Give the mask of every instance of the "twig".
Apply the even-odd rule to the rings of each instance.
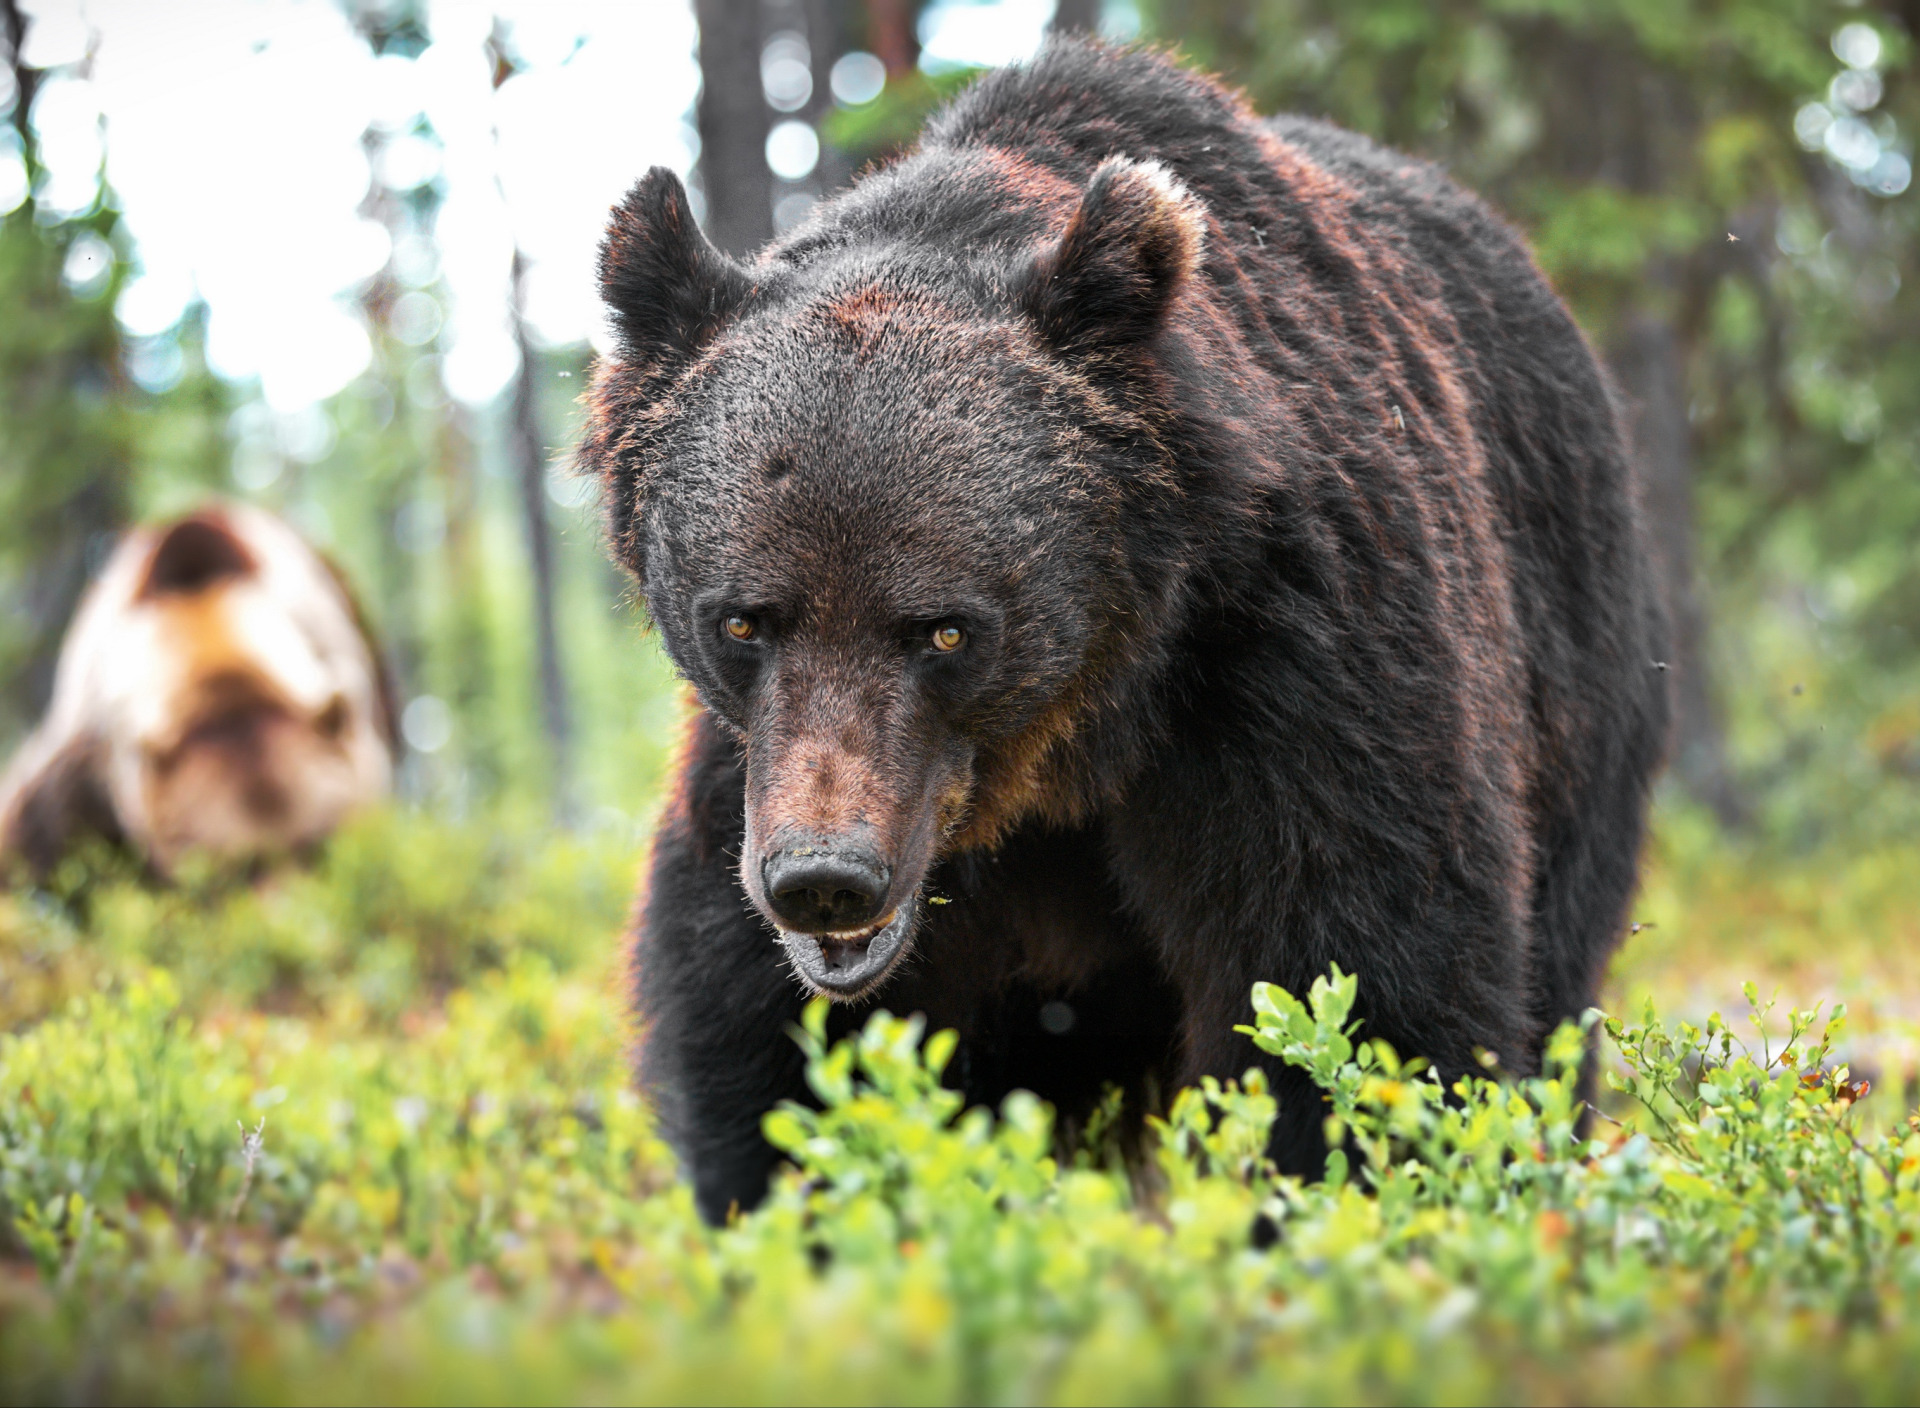
[[[240,1154],[243,1160],[243,1177],[241,1185],[228,1212],[228,1221],[237,1222],[250,1192],[259,1158],[263,1150],[264,1114],[252,1132],[247,1131],[241,1121],[235,1121],[242,1137]]]

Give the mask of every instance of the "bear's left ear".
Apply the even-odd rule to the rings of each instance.
[[[1020,298],[1048,342],[1064,353],[1085,353],[1142,342],[1156,332],[1177,292],[1200,269],[1206,218],[1205,208],[1161,164],[1112,156],[1099,165],[1058,243],[1037,256],[1025,272]]]
[[[696,349],[746,301],[753,285],[747,270],[713,246],[696,224],[681,180],[667,167],[653,167],[614,210],[599,252],[598,271],[602,296],[610,311],[622,360],[645,366],[670,368],[691,358]]]

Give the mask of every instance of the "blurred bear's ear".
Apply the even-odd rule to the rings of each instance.
[[[694,221],[685,189],[671,169],[654,166],[614,210],[600,249],[598,271],[602,296],[610,311],[622,359],[642,365],[683,362],[745,301],[753,282],[745,269],[713,246]]]
[[[1166,311],[1183,284],[1198,271],[1202,259],[1206,210],[1162,165],[1113,156],[1099,165],[1058,243],[1032,260],[1021,282],[1021,300],[1047,340],[1061,351],[1086,353],[1143,341],[1158,330]]]
[[[189,596],[228,579],[250,576],[259,569],[253,555],[237,535],[225,515],[216,510],[206,510],[171,524],[154,548],[137,596],[143,600],[174,594]]]

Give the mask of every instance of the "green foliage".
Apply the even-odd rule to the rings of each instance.
[[[113,394],[121,375],[119,330],[113,316],[113,291],[123,276],[116,260],[85,296],[77,296],[62,279],[67,258],[79,242],[97,253],[114,225],[109,214],[45,230],[35,224],[30,204],[0,218],[0,379],[0,603],[0,680],[5,681],[0,728],[28,723],[35,703],[28,692],[47,686],[51,657],[86,572],[87,531],[111,527],[123,518],[132,427],[124,399]]]
[[[1330,1155],[1328,1190],[1345,1184],[1347,1150],[1357,1150],[1388,1241],[1416,1238],[1433,1264],[1466,1279],[1480,1267],[1479,1293],[1521,1325],[1550,1314],[1564,1333],[1648,1324],[1656,1278],[1698,1282],[1686,1312],[1704,1326],[1784,1305],[1874,1324],[1888,1294],[1910,1288],[1920,1263],[1905,1251],[1920,1207],[1920,1134],[1861,1128],[1854,1107],[1870,1088],[1832,1058],[1845,1014],[1793,1011],[1779,1035],[1749,982],[1753,1044],[1742,1043],[1716,1012],[1703,1027],[1662,1023],[1649,1002],[1640,1025],[1604,1020],[1623,1067],[1607,1083],[1633,1099],[1637,1117],[1615,1139],[1583,1140],[1578,1133],[1577,1073],[1589,1045],[1577,1028],[1563,1027],[1549,1044],[1544,1077],[1505,1084],[1476,1076],[1444,1089],[1431,1073],[1401,1065],[1384,1043],[1350,1040],[1355,981],[1336,972],[1316,982],[1308,1005],[1269,985],[1255,988],[1256,1042],[1311,1073],[1330,1099],[1329,1134],[1348,1143]],[[1535,1264],[1511,1279],[1484,1274],[1514,1256],[1500,1221],[1554,1219],[1557,1265]],[[1571,1291],[1560,1304],[1528,1302],[1556,1281]]]
[[[34,721],[69,614],[110,540],[136,510],[166,511],[205,491],[225,453],[218,434],[227,395],[205,370],[197,324],[130,350],[114,315],[115,300],[132,271],[117,213],[105,201],[72,220],[46,221],[30,200],[0,220],[0,441],[0,635],[0,740],[9,739]],[[173,384],[163,393],[145,392],[128,379],[129,355],[174,358]],[[68,277],[77,255],[79,278]]]
[[[914,143],[928,115],[981,75],[982,69],[962,67],[929,74],[917,68],[890,79],[878,97],[860,106],[831,108],[822,118],[822,135],[855,166],[886,159]]]
[[[54,880],[62,900],[21,895],[0,899],[0,1021],[16,1025],[89,988],[109,973],[165,968],[175,989],[196,1009],[220,1005],[328,1015],[336,1025],[390,1027],[409,1010],[516,959],[533,958],[566,970],[580,965],[587,945],[599,946],[627,903],[631,864],[625,835],[556,835],[532,845],[533,825],[501,814],[464,824],[397,809],[362,816],[338,836],[312,871],[282,870],[260,883],[207,866],[190,867],[173,888],[155,889],[118,857],[100,854],[76,856]]]
[[[1302,996],[1259,985],[1246,1030],[1262,1048],[1312,1076],[1336,1147],[1322,1182],[1278,1177],[1264,1155],[1276,1100],[1260,1073],[1179,1093],[1138,1162],[1059,1143],[1049,1109],[1021,1093],[995,1111],[968,1108],[940,1082],[954,1040],[883,1012],[832,1046],[817,1004],[799,1029],[815,1103],[772,1112],[765,1131],[792,1162],[761,1209],[716,1233],[701,1227],[627,1075],[617,940],[631,855],[626,844],[537,836],[502,818],[456,824],[400,813],[366,819],[307,875],[196,878],[177,896],[90,868],[78,892],[7,897],[0,932],[13,1035],[0,1037],[0,1397],[27,1399],[838,1401],[1398,1401],[1910,1397],[1920,1385],[1920,1139],[1835,1054],[1841,1021],[1756,1006],[1745,1045],[1722,1019],[1563,1028],[1537,1078],[1440,1081],[1355,1025],[1356,979],[1335,971]],[[1579,1127],[1575,1075],[1591,1041],[1602,1043],[1614,1093],[1592,1129]]]

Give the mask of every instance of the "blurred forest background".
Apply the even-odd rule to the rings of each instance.
[[[596,339],[590,253],[608,202],[655,160],[683,170],[716,242],[746,253],[911,138],[926,111],[984,67],[1024,57],[1054,28],[1167,45],[1244,88],[1259,109],[1316,112],[1441,163],[1526,230],[1630,402],[1679,632],[1671,665],[1683,709],[1663,823],[1773,858],[1897,851],[1920,829],[1920,195],[1912,186],[1918,0],[1141,0],[934,0],[641,0],[638,4],[297,0],[152,6],[113,0],[0,0],[0,732],[9,747],[45,706],[62,629],[119,529],[218,492],[280,509],[344,564],[387,646],[405,704],[405,794],[456,814],[504,803],[584,827],[643,829],[682,702],[600,544],[591,489],[565,467]]]

